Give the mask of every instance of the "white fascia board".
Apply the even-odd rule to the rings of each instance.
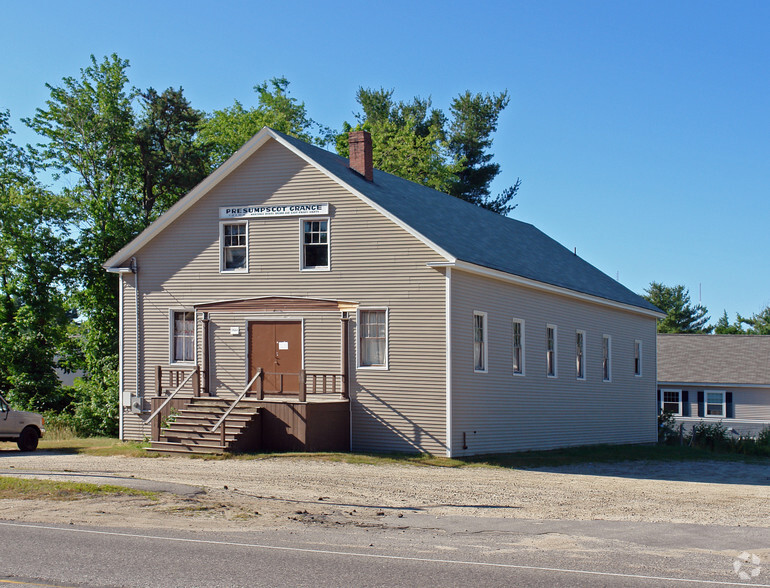
[[[452,267],[458,270],[499,280],[546,292],[560,295],[583,301],[643,315],[656,318],[661,318],[667,316],[662,313],[588,294],[583,293],[512,274],[463,261],[453,262],[431,262],[426,265],[433,267]]]
[[[770,389],[770,384],[757,384],[735,383],[715,383],[691,382],[680,382],[658,381],[658,387],[664,386],[667,387],[690,388],[719,388],[723,389],[744,388],[752,389],[756,388],[763,389]]]
[[[176,219],[205,195],[244,161],[262,146],[269,139],[275,137],[269,128],[263,128],[218,168],[203,180],[185,196],[178,201],[133,240],[107,260],[102,266],[108,271],[129,257],[133,255]]]
[[[456,258],[448,252],[427,238],[416,230],[348,184],[306,155],[278,136],[272,136],[275,140],[339,185],[356,196],[361,200],[427,246],[450,262],[455,262]]]

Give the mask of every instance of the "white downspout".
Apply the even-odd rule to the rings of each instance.
[[[124,314],[123,309],[124,287],[124,282],[123,275],[119,275],[119,439],[124,440],[124,420],[123,416],[124,412],[124,383],[123,379],[124,365],[124,342],[123,338],[124,332]]]
[[[131,257],[131,267],[134,274],[135,298],[135,373],[136,393],[137,399],[141,398],[142,406],[140,410],[143,410],[143,394],[140,394],[141,387],[140,384],[140,347],[139,322],[140,303],[138,267],[136,257]]]
[[[452,406],[452,339],[451,335],[452,323],[451,317],[452,313],[451,278],[452,267],[446,267],[446,275],[445,279],[446,289],[445,303],[446,307],[446,323],[445,328],[446,336],[446,449],[447,457],[453,457],[452,441],[453,431]]]

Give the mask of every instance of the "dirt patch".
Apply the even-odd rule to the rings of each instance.
[[[544,470],[511,470],[491,468],[452,469],[394,465],[361,465],[287,458],[211,461],[182,458],[143,458],[58,455],[45,452],[24,455],[7,452],[0,457],[0,474],[92,481],[102,478],[112,485],[139,480],[203,489],[199,494],[189,492],[175,493],[173,486],[156,501],[132,497],[91,498],[71,504],[18,500],[0,501],[0,517],[27,521],[126,526],[139,528],[164,527],[222,530],[267,527],[276,528],[300,524],[382,526],[397,527],[404,514],[458,515],[529,519],[604,520],[688,523],[766,527],[770,521],[770,467],[726,462],[591,464]]]

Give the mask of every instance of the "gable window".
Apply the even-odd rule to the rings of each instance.
[[[474,372],[487,372],[487,313],[475,311],[473,316],[474,320]]]
[[[585,331],[576,331],[576,375],[577,379],[584,380],[585,378]]]
[[[324,270],[329,269],[329,219],[307,220],[302,219],[302,269],[317,270]]]
[[[359,328],[359,367],[374,367],[387,368],[387,311],[383,309],[369,310],[360,309],[358,322]]]
[[[513,346],[513,374],[518,375],[524,375],[524,320],[514,319],[513,324],[512,344]]]
[[[248,225],[245,221],[237,223],[222,223],[220,231],[221,254],[220,259],[220,271],[247,271]]]
[[[642,341],[638,340],[635,340],[634,345],[634,376],[642,376]]]
[[[602,367],[603,381],[607,382],[611,381],[611,337],[608,335],[603,335],[602,352]]]
[[[557,349],[556,330],[556,326],[552,325],[547,325],[546,332],[546,337],[547,341],[546,348],[546,354],[547,376],[550,377],[557,377]]]
[[[172,321],[171,329],[172,333],[171,350],[171,363],[191,363],[195,361],[195,313],[191,311],[172,311]]]
[[[706,416],[724,417],[726,416],[725,407],[725,393],[720,391],[716,392],[711,391],[707,391],[705,395],[706,397]]]
[[[669,413],[674,416],[682,416],[681,390],[662,390],[661,407],[661,412],[665,413]]]

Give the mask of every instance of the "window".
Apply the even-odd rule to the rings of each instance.
[[[725,406],[725,392],[717,392],[707,391],[705,395],[706,397],[706,408],[705,412],[706,416],[726,417]]]
[[[220,271],[247,271],[247,256],[248,223],[242,223],[224,223],[220,225],[221,229],[220,238],[221,248]]]
[[[547,337],[546,352],[547,376],[550,377],[557,377],[557,351],[556,330],[556,326],[552,325],[547,325],[546,332]]]
[[[308,220],[302,219],[302,269],[319,270],[329,269],[329,242],[328,219]]]
[[[642,376],[642,341],[638,340],[635,340],[634,345],[634,376]]]
[[[585,331],[576,331],[576,375],[577,379],[584,380],[585,378]]]
[[[665,413],[669,413],[675,416],[682,416],[681,390],[662,390],[662,394],[661,411]]]
[[[195,362],[195,313],[191,311],[172,311],[172,344],[171,357],[172,363],[181,362]]]
[[[359,328],[359,367],[374,367],[387,368],[387,310],[359,310],[358,324]]]
[[[603,335],[602,362],[603,381],[607,382],[611,381],[611,337],[608,335]]]
[[[487,314],[482,312],[474,312],[474,371],[479,372],[487,372],[487,337],[486,333],[487,327]]]
[[[517,319],[513,319],[513,326],[512,342],[513,350],[513,374],[518,375],[524,375],[524,321]]]

